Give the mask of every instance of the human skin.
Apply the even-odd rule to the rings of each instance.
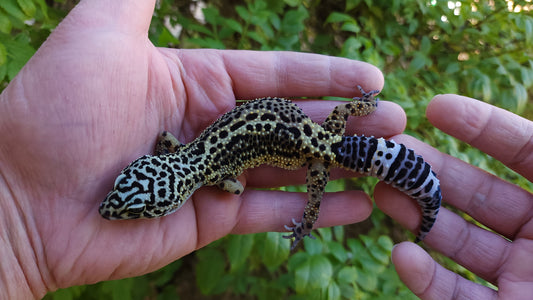
[[[155,220],[107,221],[98,214],[98,208],[122,168],[137,157],[151,152],[159,131],[169,130],[183,142],[189,142],[218,117],[236,105],[236,99],[248,99],[266,96],[305,97],[335,96],[352,98],[359,95],[357,84],[368,90],[383,88],[383,76],[378,69],[368,64],[347,59],[302,53],[165,49],[154,47],[146,36],[155,1],[137,0],[84,0],[69,14],[0,96],[0,258],[0,296],[9,299],[41,298],[49,291],[71,286],[140,275],[153,271],[226,235],[285,230],[283,226],[302,215],[306,194],[256,190],[250,188],[305,183],[305,170],[294,172],[265,167],[245,172],[239,179],[248,188],[240,197],[211,187],[199,189],[179,211],[169,216]],[[330,226],[358,222],[368,217],[372,208],[369,197],[361,191],[349,191],[325,195],[318,226]],[[398,105],[383,100],[377,112],[367,117],[349,119],[347,134],[361,133],[385,137],[401,133],[405,125],[405,114]],[[338,102],[303,100],[295,102],[315,121],[323,121]],[[334,172],[333,177],[345,176],[346,172]]]
[[[491,283],[498,287],[497,291],[470,281],[440,266],[421,248],[413,243],[403,242],[396,246],[392,253],[392,260],[402,281],[421,299],[531,299],[533,292],[533,196],[528,191],[430,147],[404,134],[393,139],[416,149],[434,168],[440,179],[443,197],[446,203],[467,214],[494,232],[489,231],[466,221],[458,215],[442,207],[437,220],[424,243],[433,249],[440,252]],[[492,156],[530,181],[533,179],[533,123],[509,112],[470,98],[454,95],[438,95],[429,104],[426,112],[429,121],[442,131],[466,142]],[[410,230],[415,230],[419,223],[418,210],[411,200],[391,188],[380,183],[374,193],[377,206]]]

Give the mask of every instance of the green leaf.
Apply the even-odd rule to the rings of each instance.
[[[355,267],[349,266],[343,266],[337,275],[337,279],[339,282],[348,283],[355,283],[357,279],[358,275],[358,273]]]
[[[210,36],[214,36],[214,33],[206,27],[207,26],[191,23],[183,23],[182,25],[188,30],[195,32],[202,33]]]
[[[358,274],[356,280],[357,284],[363,289],[367,291],[373,291],[377,289],[378,282],[377,277],[375,274],[366,272],[361,270],[360,272],[358,269]]]
[[[327,243],[329,252],[334,256],[337,261],[342,263],[346,261],[348,258],[348,253],[340,243],[335,241],[332,241]]]
[[[409,66],[409,68],[412,72],[416,72],[423,68],[427,66],[430,61],[423,53],[417,51],[414,53],[414,57]]]
[[[273,29],[279,30],[281,27],[281,20],[278,15],[274,14],[273,14],[269,16],[269,18],[270,24],[275,28]]]
[[[396,56],[400,54],[402,50],[401,49],[400,47],[399,47],[395,44],[389,41],[385,41],[382,46],[381,48],[384,54],[386,54],[392,56]]]
[[[306,252],[312,255],[318,255],[322,253],[323,249],[323,245],[321,239],[320,241],[318,236],[315,239],[307,237],[303,239]]]
[[[178,260],[162,268],[154,273],[153,274],[154,281],[153,282],[156,286],[161,287],[168,283],[174,278],[175,278],[177,272],[181,266],[183,261],[182,260]],[[152,276],[152,274],[149,275]]]
[[[35,1],[39,6],[44,17],[47,19],[49,18],[48,13],[48,7],[45,1],[46,0],[35,0]]]
[[[341,30],[350,32],[359,33],[361,30],[360,26],[355,22],[346,22],[341,26]]]
[[[428,37],[427,36],[423,36],[422,39],[420,47],[420,52],[424,54],[424,55],[428,55],[430,53],[431,47],[431,43]]]
[[[7,50],[3,44],[1,42],[0,45],[0,66],[4,65],[7,61]]]
[[[390,258],[390,251],[382,248],[375,244],[374,244],[369,250],[370,255],[380,263],[385,266],[389,264]]]
[[[190,38],[188,41],[197,45],[200,47],[204,48],[221,49],[225,49],[225,46],[223,42],[217,39],[211,38]]]
[[[0,32],[8,34],[10,33],[12,28],[12,24],[7,15],[1,10],[0,11]]]
[[[170,45],[177,45],[179,44],[179,40],[174,37],[166,27],[163,27],[161,33],[158,38],[157,41],[157,46],[163,47],[167,47]]]
[[[339,286],[333,281],[331,281],[327,288],[327,298],[328,300],[332,300],[341,299],[341,292]]]
[[[333,232],[335,236],[337,241],[342,242],[344,239],[344,226],[334,226],[333,228]]]
[[[490,77],[486,75],[484,75],[480,78],[480,82],[482,93],[482,98],[483,100],[488,101],[492,98],[492,85]]]
[[[241,33],[243,32],[243,28],[242,28],[241,24],[236,21],[232,19],[224,19],[224,22],[226,26],[230,28],[236,32]]]
[[[36,7],[33,1],[31,0],[17,0],[19,6],[22,10],[28,17],[33,18],[35,15],[36,11]],[[4,1],[6,0],[2,0]]]
[[[326,287],[329,283],[333,274],[333,268],[331,264],[328,259],[321,255],[312,255],[295,269],[295,289],[298,293],[302,293],[306,291],[317,289],[322,289]]]
[[[80,295],[86,290],[88,286],[86,285],[84,286],[74,286],[69,288],[61,289],[60,289],[52,293],[48,293],[45,297],[44,299],[63,300],[71,300],[80,299]]]
[[[522,67],[521,69],[520,67],[521,79],[522,83],[527,87],[533,85],[533,69],[529,67]]]
[[[290,240],[283,238],[283,234],[272,232],[261,234],[256,237],[261,239],[263,243],[261,248],[259,250],[261,256],[261,260],[269,270],[273,271],[286,261],[289,256],[290,252]]]
[[[408,34],[411,35],[415,33],[419,26],[419,21],[417,19],[413,19],[409,21]]]
[[[360,55],[359,50],[361,49],[362,45],[361,41],[358,39],[354,37],[349,37],[344,43],[342,47],[341,56],[353,59],[359,59]]]
[[[392,249],[394,244],[390,237],[383,235],[379,237],[377,243],[383,250],[388,251],[390,252]]]
[[[300,4],[302,0],[284,0],[284,2],[288,5],[292,7],[296,7],[296,6],[300,5]]]
[[[3,0],[1,1],[0,2],[0,8],[4,9],[8,14],[12,16],[21,21],[27,20],[25,15],[19,8],[16,4],[15,0]]]
[[[351,22],[356,23],[356,20],[351,16],[347,14],[336,12],[332,12],[327,18],[325,22],[326,24],[329,23],[345,22],[347,21]]]
[[[287,267],[289,271],[293,272],[300,266],[305,263],[305,261],[309,259],[309,254],[305,252],[297,252],[290,256],[288,262]]]
[[[307,10],[303,9],[298,9],[296,10],[291,10],[287,12],[282,20],[282,25],[281,27],[284,32],[291,34],[296,34],[301,32],[305,27],[304,20],[309,16]]]
[[[227,255],[229,259],[230,267],[231,272],[234,272],[242,267],[246,262],[251,252],[254,242],[254,237],[251,235],[232,235],[228,237]]]
[[[332,241],[333,237],[333,233],[331,227],[327,227],[325,228],[319,228],[315,230],[320,234],[320,235],[322,242],[325,242]]]
[[[7,65],[0,65],[0,81],[4,79],[6,77],[7,73]]]
[[[445,70],[445,74],[446,73],[451,75],[456,73],[460,71],[460,64],[456,62],[452,62],[448,64],[447,65]]]
[[[135,278],[125,278],[127,279],[108,281],[102,282],[101,285],[102,292],[109,296],[105,298],[115,300],[129,300],[133,299],[133,295],[132,295],[134,283],[135,283]]]
[[[256,32],[248,32],[247,35],[250,38],[262,45],[264,45],[268,43],[266,39],[260,34],[259,34]]]
[[[215,26],[219,25],[219,17],[220,15],[218,9],[217,9],[214,7],[208,7],[203,9],[202,8],[203,15],[204,13],[205,20],[207,23]]]
[[[196,265],[196,282],[200,291],[205,295],[210,294],[214,292],[224,276],[225,263],[225,259],[221,252],[215,249],[209,248],[205,248],[200,251],[197,251],[196,254],[198,258],[198,262]]]
[[[28,37],[20,33],[15,39],[11,39],[5,38],[5,35],[0,35],[0,42],[2,42],[6,49],[8,58],[7,63],[7,75],[10,80],[14,78],[35,52],[35,50],[30,46],[28,41]]]
[[[346,4],[345,11],[349,11],[353,9],[359,5],[361,1],[362,0],[346,0]]]
[[[519,84],[515,84],[513,89],[513,93],[514,97],[516,100],[516,108],[517,112],[523,112],[527,104],[528,98],[528,96],[527,91],[523,85]]]
[[[237,13],[241,18],[247,22],[251,19],[251,16],[247,9],[243,6],[241,5],[237,5],[235,8],[235,9]]]

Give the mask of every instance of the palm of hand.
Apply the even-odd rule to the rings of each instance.
[[[160,119],[168,121],[166,128],[175,128],[177,123],[188,139],[214,115],[218,115],[234,105],[234,96],[225,71],[220,61],[197,64],[197,73],[186,76],[170,70],[169,66],[176,57],[156,49],[144,35],[122,35],[117,31],[105,35],[93,30],[81,35],[78,27],[61,26],[55,34],[69,37],[68,42],[52,38],[38,53],[15,80],[5,94],[2,105],[9,106],[10,114],[4,124],[17,124],[3,140],[10,145],[22,145],[22,149],[12,149],[9,163],[17,168],[12,170],[25,184],[11,191],[20,201],[21,213],[26,214],[27,227],[36,229],[43,242],[36,245],[43,248],[45,257],[37,258],[48,266],[50,274],[58,284],[65,286],[134,274],[141,274],[158,268],[181,256],[194,250],[198,243],[196,231],[190,224],[196,224],[194,206],[189,202],[180,218],[162,219],[152,222],[125,222],[120,226],[103,221],[97,213],[98,198],[102,200],[117,174],[110,174],[109,169],[118,170],[138,156],[150,152],[157,132],[161,129]],[[213,86],[207,87],[196,84],[198,77],[207,77]],[[234,206],[226,205],[227,213],[235,215]],[[87,272],[87,267],[92,265],[106,266]],[[180,239],[163,242],[164,237]],[[196,101],[186,102],[190,96]],[[24,119],[24,126],[17,126]],[[180,125],[176,120],[184,120]],[[174,247],[170,252],[169,245]]]
[[[0,147],[0,167],[7,188],[0,191],[6,198],[13,199],[14,206],[4,210],[18,235],[16,242],[30,249],[19,261],[32,292],[38,296],[56,288],[142,274],[156,269],[228,233],[245,233],[280,229],[289,219],[302,213],[305,195],[288,195],[272,192],[268,195],[259,191],[249,191],[248,200],[210,188],[200,190],[180,209],[179,216],[119,223],[104,220],[97,213],[98,204],[104,198],[120,169],[139,156],[151,152],[157,133],[163,129],[181,133],[178,137],[184,142],[190,141],[215,118],[235,105],[235,98],[246,99],[262,95],[325,95],[352,96],[356,82],[370,89],[380,88],[382,84],[381,72],[366,64],[340,59],[331,60],[327,57],[289,53],[285,54],[171,50],[155,48],[146,37],[148,22],[129,20],[120,25],[114,21],[122,16],[107,9],[107,2],[86,1],[81,3],[55,31],[53,35],[2,94],[0,100],[0,129],[3,135],[3,144],[12,148]],[[323,210],[333,210],[332,217],[322,217],[321,224],[329,226],[356,222],[367,217],[371,209],[368,197],[360,192],[347,192],[333,196],[339,199],[330,206],[326,203]],[[400,108],[383,102],[381,113],[396,116],[396,122],[380,122],[367,119],[370,134],[386,136],[401,132],[405,118]],[[316,102],[307,108],[315,107],[314,117],[324,117],[336,103],[325,104]],[[287,177],[279,176],[266,184],[262,177],[252,176],[253,185],[278,184]],[[148,21],[153,4],[141,2]],[[247,217],[246,210],[256,209],[252,217]],[[124,16],[133,12],[120,8]],[[112,14],[107,19],[102,10]],[[336,70],[335,75],[327,72],[332,69]]]

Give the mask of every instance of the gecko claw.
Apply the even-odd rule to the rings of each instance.
[[[293,217],[292,222],[294,226],[292,227],[286,225],[284,226],[287,230],[292,231],[292,233],[288,235],[284,235],[283,238],[289,239],[294,238],[294,240],[291,246],[291,250],[294,250],[297,245],[301,240],[307,236],[308,236],[313,239],[317,239],[312,235],[311,234],[311,227],[310,229],[306,229],[302,223],[303,222],[296,222],[294,218]]]

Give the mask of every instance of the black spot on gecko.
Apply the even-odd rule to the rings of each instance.
[[[258,116],[258,114],[256,113],[250,113],[246,115],[246,119],[247,121],[251,121],[257,118]]]
[[[303,127],[304,134],[307,136],[311,136],[312,135],[312,131],[311,127],[307,124],[306,123]]]
[[[263,121],[274,121],[276,120],[276,116],[274,114],[268,113],[264,113],[261,117],[260,119]]]
[[[241,127],[247,123],[243,120],[242,120],[240,121],[239,121],[235,123],[230,127],[230,131],[234,132]]]

